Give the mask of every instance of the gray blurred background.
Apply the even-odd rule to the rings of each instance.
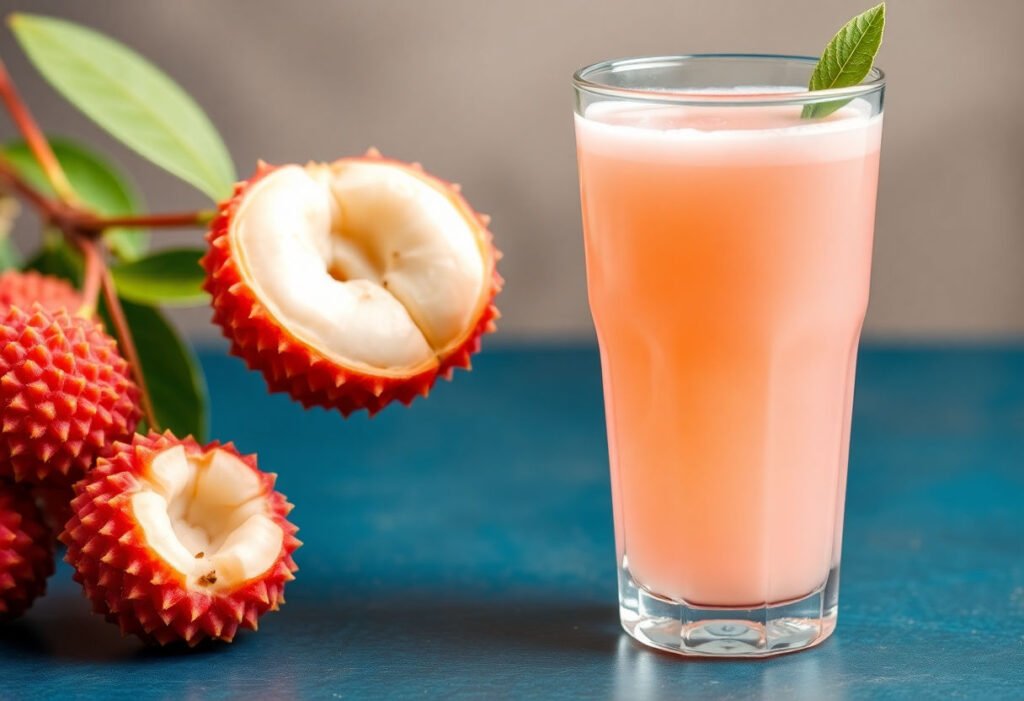
[[[491,214],[508,286],[501,298],[504,339],[588,338],[592,332],[587,309],[572,130],[570,76],[577,67],[600,59],[629,55],[719,51],[817,53],[842,22],[871,5],[872,0],[357,0],[233,1],[163,0],[3,2],[3,9],[48,13],[87,23],[138,49],[191,92],[221,130],[241,176],[250,173],[258,157],[271,162],[330,160],[375,146],[393,157],[420,161],[442,177],[460,182],[474,207]],[[889,75],[869,333],[882,338],[992,338],[1024,335],[1024,79],[1017,51],[1024,12],[1022,0],[890,0],[885,44],[879,62]],[[100,144],[134,177],[153,211],[206,207],[204,197],[119,147],[61,100],[31,68],[5,29],[0,33],[0,53],[47,130]],[[206,308],[177,314],[191,335],[213,337]],[[170,245],[199,242],[199,232],[157,234]],[[0,136],[13,136],[11,124],[0,120]]]

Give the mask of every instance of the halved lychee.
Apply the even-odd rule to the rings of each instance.
[[[192,646],[206,639],[232,640],[239,627],[256,629],[259,616],[282,605],[284,587],[297,569],[291,555],[300,543],[294,536],[297,529],[285,518],[291,507],[274,486],[275,476],[258,470],[254,456],[241,456],[230,444],[201,446],[189,437],[181,441],[170,434],[151,433],[128,444],[116,443],[109,458],[100,458],[95,469],[75,486],[74,513],[60,539],[68,546],[67,557],[95,610],[120,626],[121,630],[161,644],[183,641]]]
[[[261,164],[253,177],[237,186],[234,197],[222,205],[207,237],[211,248],[203,260],[216,320],[232,343],[232,352],[263,373],[271,391],[287,392],[306,406],[337,408],[345,415],[364,408],[373,414],[395,399],[408,404],[418,395],[426,396],[439,374],[448,378],[455,367],[469,367],[469,356],[479,349],[481,334],[492,331],[498,313],[492,302],[502,283],[494,265],[498,256],[487,228],[488,218],[477,214],[460,195],[458,188],[423,172],[419,166],[386,159],[371,151],[366,157],[341,159],[332,163],[274,167]]]

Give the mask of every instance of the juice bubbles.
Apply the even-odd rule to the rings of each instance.
[[[657,597],[694,606],[752,608],[797,599],[820,589],[838,564],[857,346],[867,303],[882,118],[856,100],[824,120],[800,120],[800,106],[692,107],[607,101],[593,104],[576,121],[590,303],[601,348],[619,564],[638,586]]]

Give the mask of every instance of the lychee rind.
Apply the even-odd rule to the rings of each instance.
[[[64,308],[51,313],[36,302],[28,311],[14,305],[0,315],[0,477],[8,477],[20,482],[68,486],[92,467],[98,455],[116,440],[127,440],[133,433],[140,416],[138,388],[131,379],[129,366],[119,353],[116,342],[93,320],[68,315]]]
[[[53,312],[63,308],[74,314],[82,305],[83,301],[79,292],[66,281],[55,277],[41,274],[35,271],[21,271],[8,270],[0,274],[0,312],[6,312],[12,305],[31,310],[33,303],[37,303],[47,310]]]
[[[203,447],[190,437],[180,440],[168,432],[161,434],[137,435],[131,444],[117,443],[75,487],[72,517],[59,539],[67,546],[66,560],[74,569],[74,579],[81,584],[95,612],[118,625],[124,635],[134,634],[146,642],[163,645],[182,641],[192,646],[209,639],[231,642],[240,628],[256,630],[260,616],[284,604],[284,587],[297,570],[292,555],[300,544],[295,535],[298,529],[285,518],[293,507],[272,487],[277,476],[259,471],[254,456],[241,456],[231,444],[211,443]],[[181,444],[189,455],[198,455],[216,448],[230,452],[255,472],[264,485],[271,516],[284,533],[281,550],[273,564],[262,576],[246,582],[234,590],[211,593],[188,588],[185,577],[162,560],[146,543],[144,532],[133,516],[131,496],[143,488],[143,475],[149,458]]]
[[[315,348],[294,337],[273,316],[244,278],[232,247],[230,232],[233,219],[253,186],[278,168],[261,162],[251,178],[236,185],[233,197],[222,203],[207,235],[209,249],[201,262],[208,274],[204,287],[211,295],[214,321],[230,341],[230,352],[243,359],[250,369],[261,371],[271,392],[288,394],[307,408],[318,406],[339,411],[345,416],[362,409],[373,415],[395,400],[408,405],[418,396],[428,396],[439,375],[450,380],[456,368],[469,369],[471,356],[480,350],[482,335],[496,330],[495,322],[500,315],[493,301],[504,283],[495,265],[501,254],[493,247],[493,237],[488,228],[489,218],[474,211],[461,195],[458,188],[423,172],[419,165],[385,159],[372,149],[364,158],[406,169],[444,191],[449,200],[474,227],[486,252],[486,303],[459,343],[438,356],[436,364],[413,374],[399,377],[389,373],[378,374],[337,363]]]
[[[47,579],[54,573],[54,540],[52,531],[45,525],[43,517],[29,492],[21,486],[0,483],[0,623],[18,617],[28,609],[34,601],[45,593]]]

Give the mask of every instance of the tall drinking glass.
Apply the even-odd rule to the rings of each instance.
[[[575,75],[576,129],[590,303],[601,350],[614,512],[622,625],[633,637],[650,646],[689,655],[764,656],[813,646],[828,637],[836,626],[842,523],[857,348],[867,304],[882,121],[884,75],[877,69],[857,88],[806,92],[816,58],[750,55],[699,55],[610,61],[584,68]],[[803,119],[806,110],[830,115]]]

